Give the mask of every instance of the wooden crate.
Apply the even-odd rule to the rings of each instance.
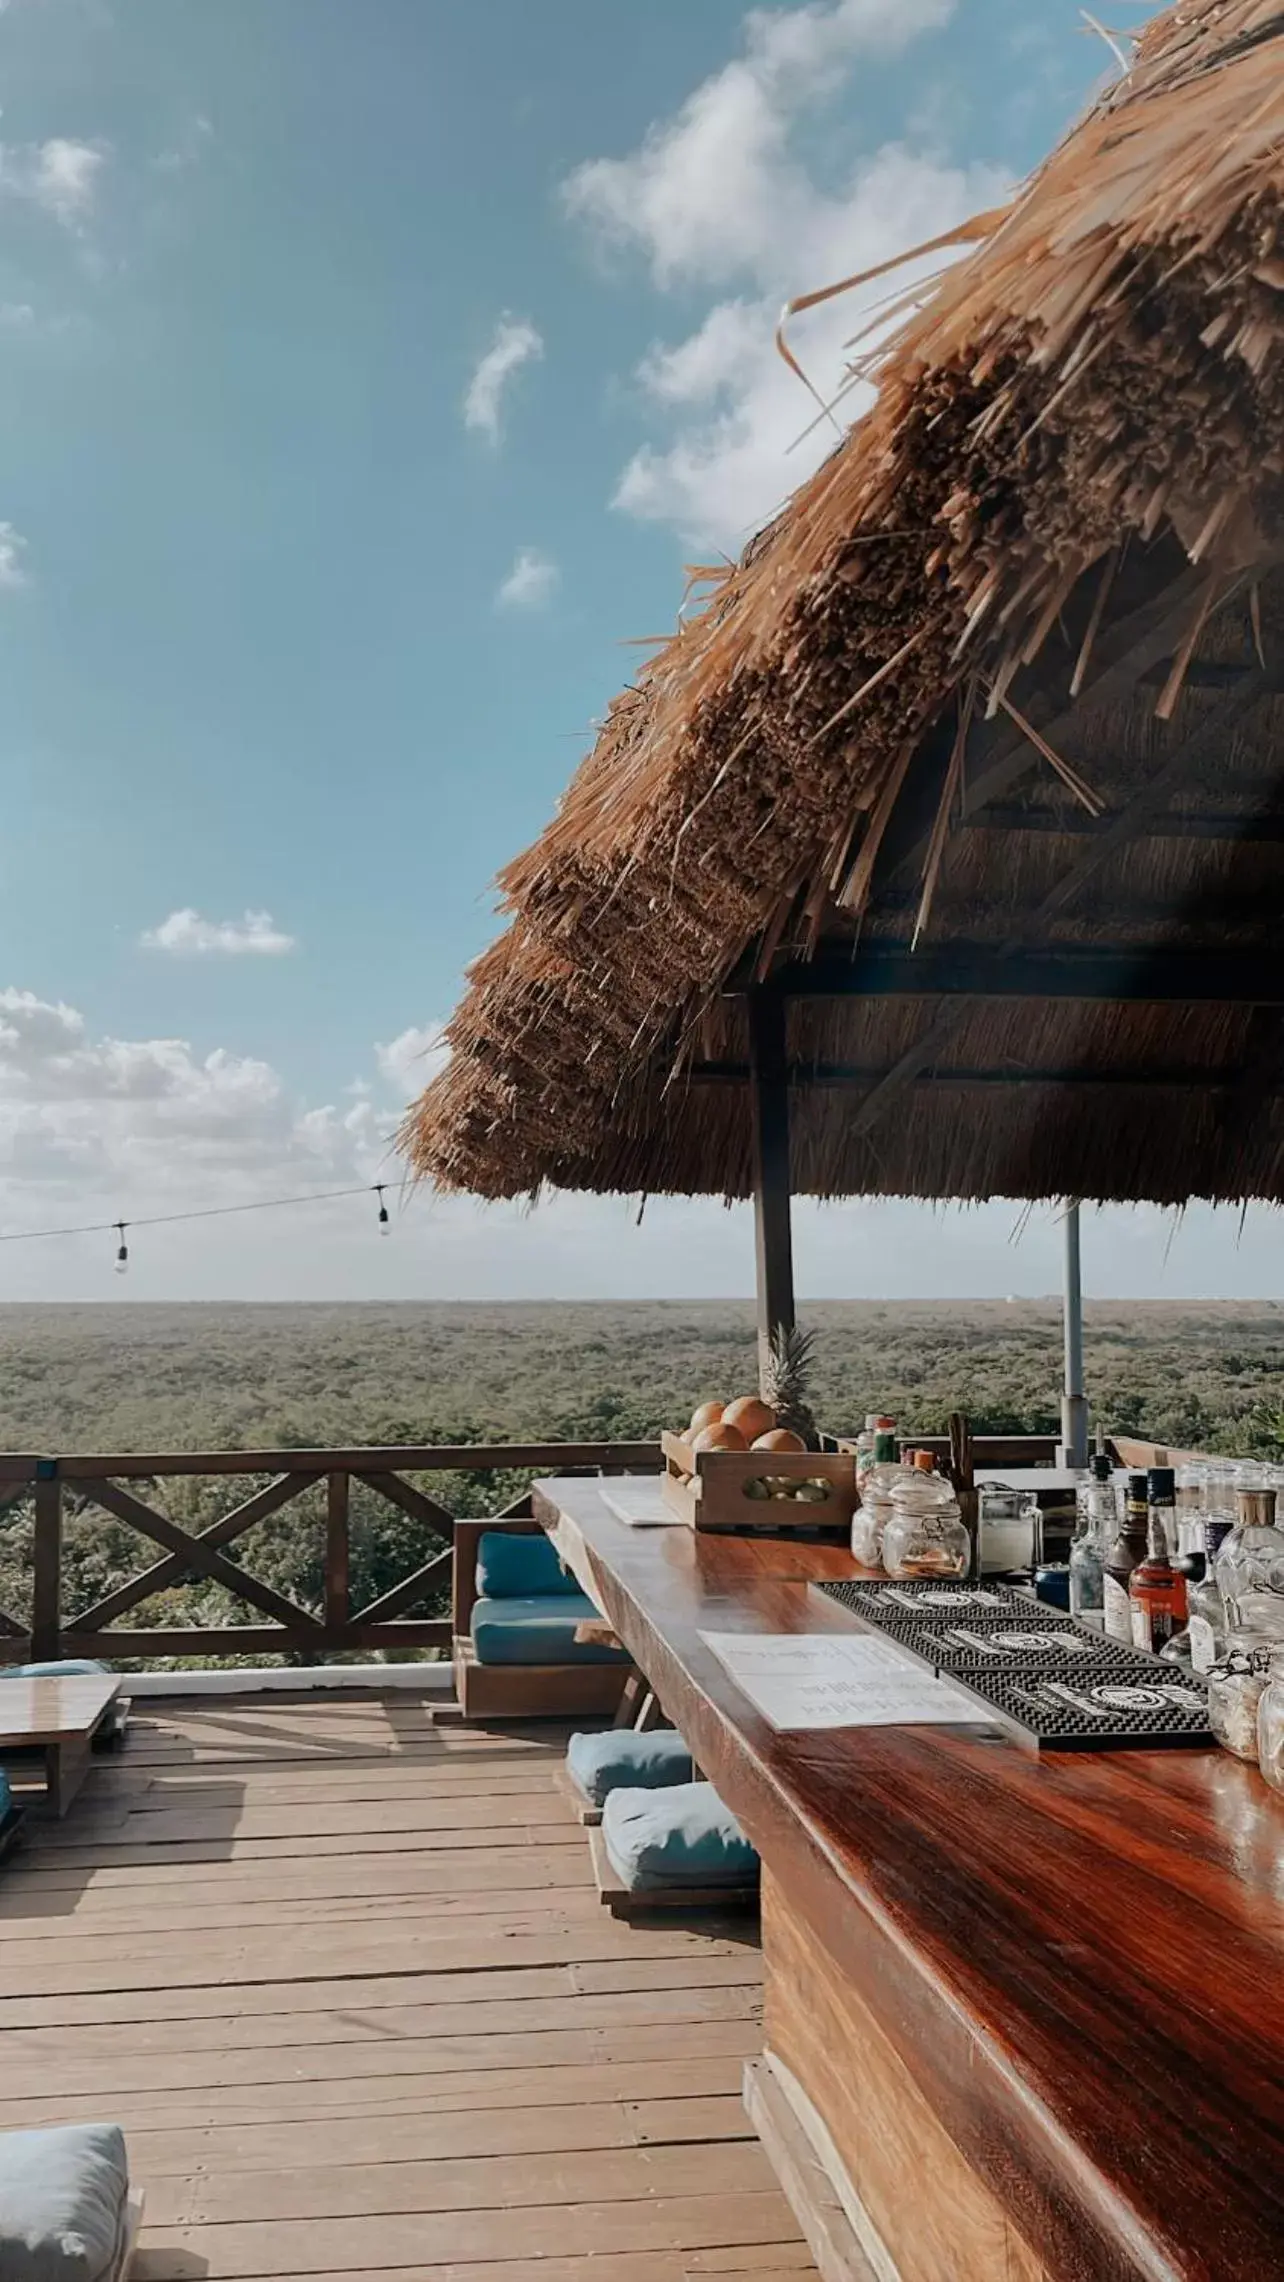
[[[683,1437],[666,1432],[660,1437],[665,1463],[661,1494],[672,1510],[691,1527],[704,1532],[807,1539],[847,1537],[857,1501],[854,1456],[848,1452],[694,1451]],[[762,1497],[749,1494],[747,1484],[760,1482],[823,1483],[828,1493],[823,1501],[795,1500],[787,1496]]]

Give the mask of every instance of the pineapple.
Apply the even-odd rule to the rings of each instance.
[[[778,1426],[789,1429],[801,1436],[809,1449],[819,1448],[820,1440],[815,1418],[807,1398],[807,1385],[814,1353],[814,1335],[782,1324],[773,1332],[768,1353],[764,1360],[761,1376],[761,1397],[775,1413]]]

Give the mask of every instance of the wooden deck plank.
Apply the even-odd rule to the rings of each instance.
[[[486,2261],[513,2263],[513,2282],[548,2257],[596,2259],[642,2250],[688,2251],[734,2243],[795,2242],[795,2222],[778,2190],[763,2193],[659,2198],[439,2214],[401,2213],[381,2216],[376,2227],[366,2216],[175,2227],[150,2223],[144,2229],[142,2257],[136,2261],[135,2282],[181,2282],[198,2273],[213,2282],[245,2282],[245,2278],[333,2274],[337,2258],[362,2277],[418,2265],[421,2272],[469,2268]],[[440,2258],[439,2269],[422,2268],[422,2253],[428,2237]]]
[[[760,2051],[760,1957],[740,1923],[615,1925],[597,1907],[582,1836],[556,1783],[563,1738],[436,1729],[421,1702],[315,1699],[149,1708],[120,1759],[93,1770],[78,1812],[0,1878],[0,2025],[7,2065],[0,2091],[0,2128],[117,2116],[148,2204],[137,2282],[266,2282],[304,2274],[323,2282],[521,2282],[537,2262],[542,2282],[698,2282],[712,2275],[792,2282],[811,2271],[798,2230],[753,2138],[738,2093],[743,2061]]]

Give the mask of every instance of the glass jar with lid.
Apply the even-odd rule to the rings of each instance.
[[[1277,1644],[1255,1632],[1241,1628],[1229,1631],[1225,1653],[1207,1674],[1209,1724],[1218,1741],[1235,1756],[1258,1765],[1259,1761],[1258,1713],[1267,1686],[1270,1663]]]
[[[1270,1651],[1266,1685],[1258,1702],[1258,1756],[1260,1770],[1268,1785],[1284,1794],[1284,1643],[1276,1643]]]
[[[883,1529],[882,1556],[886,1574],[899,1578],[963,1578],[970,1574],[972,1543],[950,1483],[936,1472],[930,1454],[921,1453],[915,1467],[904,1469],[903,1478],[891,1486],[891,1513]]]
[[[1042,1512],[1035,1494],[1000,1483],[981,1483],[978,1488],[980,1570],[983,1575],[1035,1569],[1043,1559]]]
[[[1276,1490],[1260,1484],[1238,1488],[1235,1503],[1235,1525],[1222,1542],[1216,1561],[1216,1577],[1231,1627],[1261,1634],[1269,1640],[1284,1640],[1284,1533],[1276,1519]]]

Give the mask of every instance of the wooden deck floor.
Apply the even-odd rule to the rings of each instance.
[[[489,1736],[436,1726],[415,1701],[267,1698],[143,1707],[120,1759],[101,1762],[63,1826],[41,1830],[0,1876],[0,2127],[103,2118],[121,2121],[147,2202],[140,2282],[308,2275],[343,2282],[384,2274],[449,2282],[690,2282],[716,2275],[794,2282],[815,2270],[740,2107],[741,2063],[759,2048],[759,1954],[742,1927],[624,1927],[602,1910],[590,1881],[584,1837],[552,1780],[561,1750],[543,1736]]]

